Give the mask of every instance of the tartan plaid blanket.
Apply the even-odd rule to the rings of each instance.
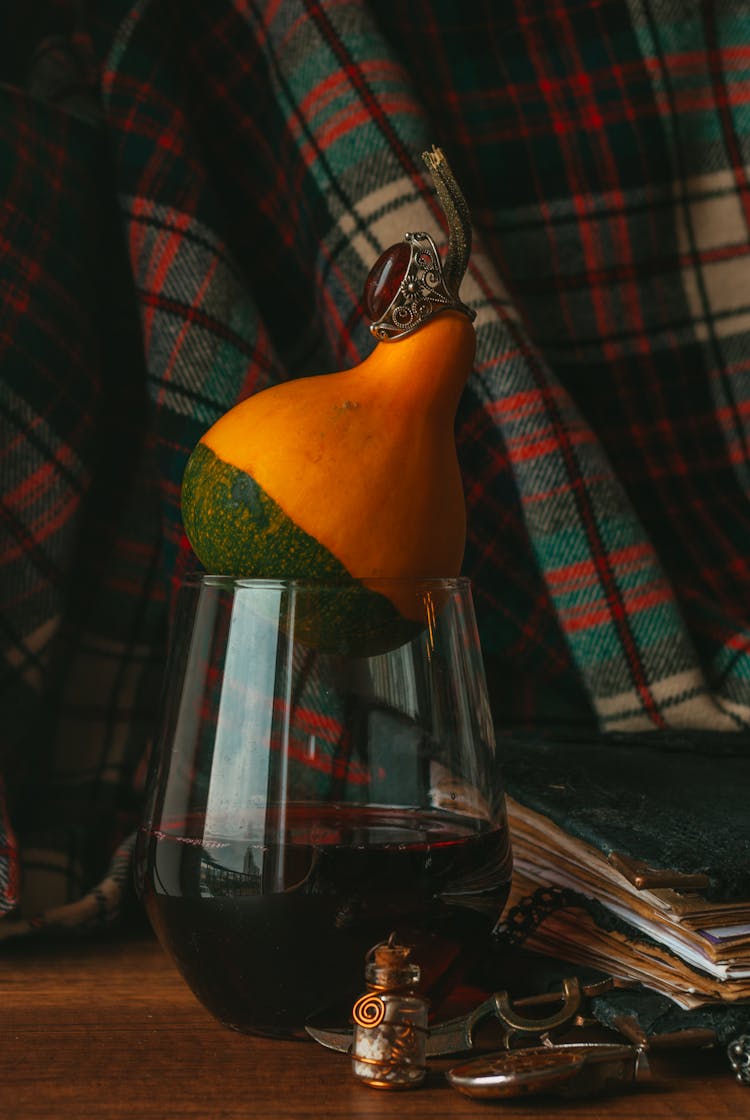
[[[380,251],[414,228],[440,234],[439,210],[419,154],[434,142],[445,149],[473,211],[476,244],[461,296],[477,312],[477,363],[460,405],[456,429],[470,518],[464,572],[471,576],[499,727],[581,725],[607,730],[678,728],[748,731],[750,711],[750,9],[746,3],[651,0],[526,0],[505,4],[228,0],[103,0],[97,6],[50,0],[14,7],[0,85],[1,497],[3,531],[0,617],[3,666],[0,837],[0,933],[105,920],[118,906],[158,703],[171,587],[193,563],[179,520],[180,479],[187,455],[206,428],[235,401],[275,381],[351,366],[373,346],[360,302],[364,278]]]

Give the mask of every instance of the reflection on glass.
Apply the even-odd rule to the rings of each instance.
[[[463,580],[385,581],[366,590],[343,586],[277,581],[235,581],[206,576],[190,581],[181,592],[168,670],[162,726],[138,850],[138,884],[152,924],[195,994],[220,1020],[237,1029],[279,1035],[299,1035],[307,1018],[354,997],[361,987],[365,952],[392,932],[411,947],[432,998],[445,994],[486,941],[504,906],[510,871],[510,851],[469,584]]]

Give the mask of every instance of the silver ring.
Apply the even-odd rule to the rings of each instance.
[[[743,1084],[750,1085],[750,1035],[742,1035],[730,1043],[727,1052],[732,1069],[738,1081]]]
[[[410,246],[410,260],[405,274],[393,299],[381,317],[370,325],[370,331],[380,341],[395,340],[414,332],[433,316],[447,310],[456,310],[466,315],[471,321],[476,317],[476,313],[460,301],[457,294],[448,289],[444,279],[441,258],[431,237],[425,232],[407,232],[403,238]]]

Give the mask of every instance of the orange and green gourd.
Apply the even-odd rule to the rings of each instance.
[[[443,310],[430,308],[424,324],[396,339],[378,342],[372,353],[353,369],[285,382],[262,391],[234,406],[206,432],[189,458],[181,489],[183,520],[191,546],[208,572],[238,577],[349,581],[361,588],[376,580],[458,575],[462,562],[466,530],[465,502],[453,431],[457,404],[473,363],[475,338],[471,317],[456,299]],[[435,150],[425,155],[449,221],[451,241],[443,272],[448,290],[455,294],[468,261],[470,231],[465,205],[442,154]],[[414,252],[402,243],[383,254],[369,275],[365,298],[371,318],[378,318],[409,281],[403,269]],[[410,610],[399,601],[390,604],[398,616]]]

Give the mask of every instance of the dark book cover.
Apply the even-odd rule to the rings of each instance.
[[[613,734],[586,737],[500,737],[498,746],[505,789],[512,799],[545,816],[570,835],[598,850],[633,880],[645,868],[642,887],[698,895],[709,904],[747,902],[750,906],[750,739],[742,734],[656,732],[639,735]]]
[[[647,1037],[705,1030],[720,1042],[750,1028],[750,1005],[747,1001],[750,955],[750,743],[745,735],[660,733],[499,737],[498,744],[517,866],[513,902],[525,894],[523,910],[536,912],[536,921],[525,933],[524,946],[531,951],[634,981],[632,989],[614,991],[596,1001],[595,1014],[604,1024],[621,1029],[624,1022]],[[701,962],[708,971],[713,962],[690,957],[689,942],[702,940],[715,946],[720,964],[701,978]],[[530,904],[529,891],[545,895],[550,883],[564,902],[545,913],[543,904]],[[734,963],[735,971],[722,983],[721,959]],[[684,928],[688,949],[678,941]]]

